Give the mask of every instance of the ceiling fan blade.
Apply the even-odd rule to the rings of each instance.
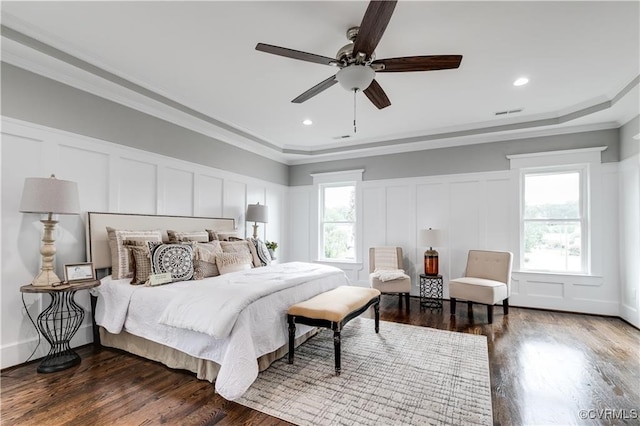
[[[388,98],[386,94],[376,80],[373,80],[367,89],[364,90],[364,93],[367,97],[378,109],[382,109],[391,105],[391,103]]]
[[[372,0],[369,4],[361,23],[354,45],[353,52],[354,56],[359,52],[365,53],[367,58],[369,58],[377,46],[390,20],[397,2],[397,0],[389,1],[384,0],[380,1],[376,0]]]
[[[337,61],[333,58],[323,56],[309,53],[286,48],[271,45],[262,43],[258,43],[255,49],[264,52],[286,57],[299,60],[321,64],[326,65],[338,65]]]
[[[372,63],[373,67],[381,63],[384,67],[380,69],[376,69],[376,72],[400,72],[423,71],[427,71],[449,69],[454,69],[459,67],[462,59],[462,55],[436,55],[432,56],[418,56],[395,58],[377,60]]]
[[[291,101],[293,103],[302,103],[318,94],[332,86],[338,82],[335,75],[334,75],[321,82],[303,93]]]

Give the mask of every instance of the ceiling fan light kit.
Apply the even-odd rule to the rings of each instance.
[[[384,33],[394,11],[397,1],[389,0],[372,0],[369,4],[359,27],[352,27],[347,30],[347,39],[351,42],[339,49],[336,58],[332,58],[286,48],[260,43],[256,44],[256,50],[304,61],[322,64],[340,68],[336,74],[317,84],[291,101],[295,103],[301,103],[313,97],[339,82],[342,87],[350,91],[362,91],[373,104],[379,109],[392,105],[385,92],[375,79],[376,72],[405,72],[441,70],[459,68],[462,59],[462,55],[450,55],[416,56],[376,60],[375,50]]]
[[[345,89],[351,91],[363,91],[368,88],[375,77],[375,73],[370,66],[362,65],[351,65],[338,71],[336,77],[340,85]]]

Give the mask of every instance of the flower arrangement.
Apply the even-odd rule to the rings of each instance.
[[[267,240],[265,243],[267,248],[267,249],[272,250],[276,250],[278,246],[278,243],[276,242],[271,241],[271,242]]]

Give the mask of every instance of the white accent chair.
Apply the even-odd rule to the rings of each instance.
[[[399,294],[399,305],[402,309],[403,295],[405,296],[406,304],[406,309],[409,310],[410,302],[411,279],[408,275],[404,274],[403,265],[403,253],[401,247],[371,247],[369,250],[369,261],[370,283],[371,287],[378,290],[384,294]],[[403,277],[397,279],[382,281],[376,271],[394,271],[401,270]]]
[[[508,299],[510,292],[512,265],[512,253],[508,252],[469,250],[464,277],[450,280],[449,285],[449,291],[451,307],[451,315],[455,315],[457,299],[467,300],[470,309],[473,302],[487,305],[488,323],[493,323],[493,307],[497,302],[503,301],[504,316],[508,314]]]

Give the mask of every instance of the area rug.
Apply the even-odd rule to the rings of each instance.
[[[493,425],[488,353],[486,337],[381,321],[379,334],[375,333],[373,319],[355,318],[342,330],[342,373],[335,377],[334,362],[333,333],[325,329],[296,349],[294,365],[288,364],[286,355],[261,373],[249,390],[236,402],[251,408],[298,425]]]

